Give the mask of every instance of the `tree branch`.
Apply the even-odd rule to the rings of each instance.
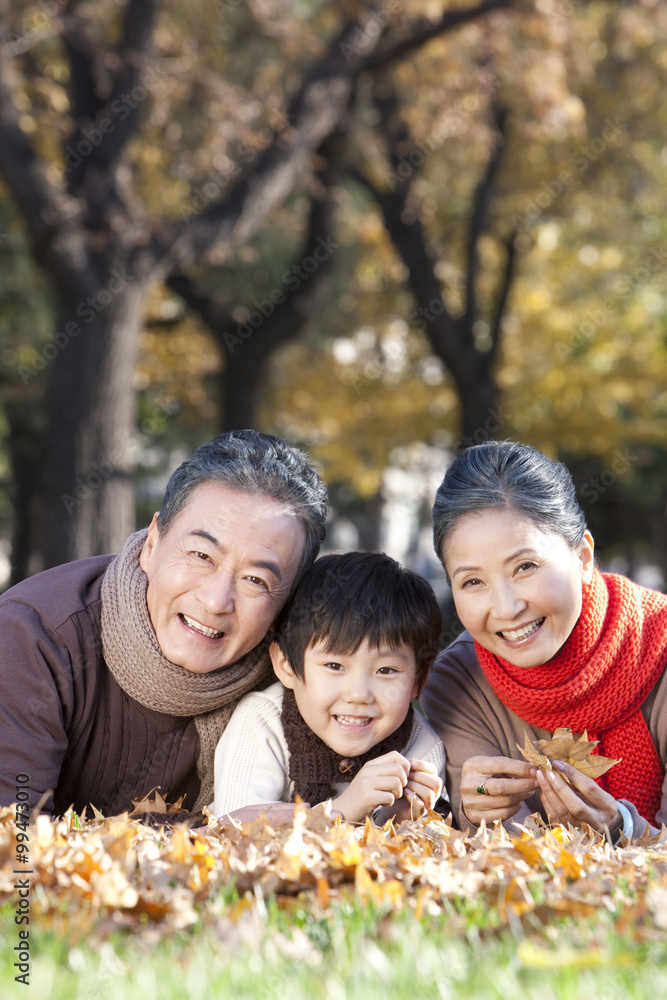
[[[516,237],[518,233],[514,232],[505,244],[506,259],[502,282],[494,316],[492,320],[490,332],[491,340],[490,360],[492,361],[496,358],[500,341],[501,325],[514,275],[517,255]]]
[[[399,59],[432,40],[461,25],[498,10],[513,6],[515,0],[484,0],[477,7],[445,12],[440,20],[434,23],[426,18],[410,25],[409,37],[397,43],[389,44],[367,60],[365,69],[372,71],[383,67]]]
[[[468,240],[466,275],[466,297],[465,314],[468,325],[475,321],[476,293],[476,281],[479,269],[479,240],[488,227],[488,218],[489,206],[495,180],[500,167],[505,147],[505,133],[507,118],[507,111],[495,103],[493,110],[497,132],[497,138],[488,161],[486,169],[476,188]]]
[[[157,251],[163,258],[164,271],[186,267],[194,260],[215,250],[218,257],[222,258],[251,235],[268,212],[294,187],[297,178],[307,170],[313,152],[340,121],[346,110],[358,75],[397,59],[435,37],[496,9],[510,5],[514,0],[485,0],[477,7],[462,11],[448,12],[436,25],[418,22],[407,39],[385,50],[381,57],[375,58],[376,49],[386,24],[376,10],[368,9],[366,19],[347,23],[332,42],[326,55],[304,82],[289,108],[290,128],[276,137],[252,171],[239,181],[226,198],[195,217],[171,228],[170,238]]]
[[[273,288],[274,298],[281,298],[270,315],[253,333],[251,341],[244,344],[245,358],[251,353],[261,359],[282,343],[298,334],[309,314],[308,306],[325,276],[331,271],[333,252],[339,245],[332,240],[333,218],[335,206],[332,190],[339,177],[339,137],[328,138],[317,153],[323,165],[318,175],[319,189],[312,197],[307,234],[300,253],[291,268],[283,273],[290,275],[288,289]],[[230,312],[207,290],[182,273],[168,277],[166,284],[184,299],[188,306],[197,312],[215,335],[222,349],[234,354],[234,346],[227,343],[225,338],[241,339],[228,332],[236,325]],[[305,272],[300,270],[304,261],[311,258],[318,264],[313,271]]]
[[[276,137],[252,169],[230,192],[228,196],[194,218],[172,228],[175,237],[164,244],[165,268],[183,267],[214,249],[221,256],[248,239],[268,212],[294,188],[297,179],[308,171],[313,153],[335,129],[345,112],[352,94],[356,76],[363,66],[365,58],[377,43],[377,36],[371,32],[361,33],[359,22],[347,24],[330,45],[328,52],[304,82],[289,107],[287,116],[290,126]]]
[[[317,160],[321,167],[316,175],[317,189],[312,197],[307,234],[300,253],[291,267],[284,271],[281,285],[261,297],[270,307],[259,324],[237,323],[226,308],[214,298],[213,294],[182,274],[167,278],[167,285],[184,299],[188,306],[198,312],[213,334],[225,358],[221,382],[222,404],[222,429],[254,425],[258,387],[267,359],[281,346],[297,337],[314,312],[314,302],[321,294],[325,283],[333,267],[334,254],[340,245],[333,239],[332,234],[336,204],[334,190],[339,178],[342,138],[336,135],[329,137],[318,151]]]
[[[146,72],[158,13],[164,0],[128,0],[124,12],[121,38],[115,53],[121,65],[115,75],[110,96],[105,103],[76,94],[75,103],[77,130],[70,142],[75,147],[85,136],[85,129],[95,128],[102,133],[102,139],[74,168],[70,176],[70,190],[77,192],[89,176],[104,177],[106,191],[112,185],[114,168],[135,132],[146,94]],[[78,47],[70,46],[70,58],[74,57],[73,70],[77,71],[77,86],[94,88],[93,53],[82,29],[77,35]]]
[[[70,70],[68,91],[72,116],[75,122],[94,121],[100,107],[96,92],[96,84],[94,68],[99,52],[93,45],[85,30],[86,22],[77,14],[69,17],[62,33],[63,40]]]
[[[88,255],[81,223],[82,204],[49,181],[42,162],[36,155],[26,135],[19,126],[19,115],[13,97],[13,83],[10,60],[0,46],[0,172],[25,219],[33,252],[48,272],[53,274],[74,297],[82,297],[94,291],[94,282],[87,270]],[[6,34],[7,22],[7,4],[0,5],[0,35]]]

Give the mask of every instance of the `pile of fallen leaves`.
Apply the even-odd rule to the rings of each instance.
[[[222,828],[214,821],[196,830],[177,820],[172,827],[146,824],[140,814],[83,820],[71,812],[57,821],[40,815],[30,825],[30,877],[32,922],[76,940],[93,932],[98,941],[119,928],[158,936],[221,916],[221,898],[233,883],[239,895],[225,912],[228,919],[272,893],[282,906],[301,893],[319,913],[346,895],[373,902],[389,911],[409,907],[419,916],[438,912],[455,900],[479,900],[494,914],[488,925],[513,929],[540,925],[564,915],[585,916],[607,911],[648,939],[667,930],[667,828],[659,837],[613,847],[596,833],[545,827],[534,817],[513,837],[498,825],[469,839],[432,812],[418,820],[378,828],[368,821],[361,827],[331,819],[323,804],[311,810],[298,806],[293,821],[274,830],[264,818],[237,828]],[[16,902],[16,817],[14,808],[0,809],[0,899],[5,903]]]

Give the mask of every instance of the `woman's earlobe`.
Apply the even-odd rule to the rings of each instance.
[[[591,582],[595,566],[594,547],[594,541],[590,531],[586,530],[581,542],[580,553],[582,582],[587,584]]]

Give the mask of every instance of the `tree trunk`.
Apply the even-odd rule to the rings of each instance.
[[[46,568],[70,559],[117,551],[134,528],[134,511],[130,448],[135,416],[135,394],[133,376],[147,282],[121,265],[109,269],[111,281],[94,296],[79,303],[62,303],[58,337],[55,342],[60,349],[52,364],[47,403],[49,417],[45,444],[42,485],[41,547]]]
[[[502,437],[502,429],[504,422],[500,390],[493,380],[493,377],[489,369],[476,374],[469,384],[457,384],[461,408],[460,426],[462,431],[461,438],[456,446],[459,451],[471,446]]]

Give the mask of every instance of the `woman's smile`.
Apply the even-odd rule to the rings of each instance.
[[[526,625],[519,626],[517,629],[500,631],[497,634],[507,641],[513,643],[520,643],[532,638],[542,625],[546,619],[542,617]]]

